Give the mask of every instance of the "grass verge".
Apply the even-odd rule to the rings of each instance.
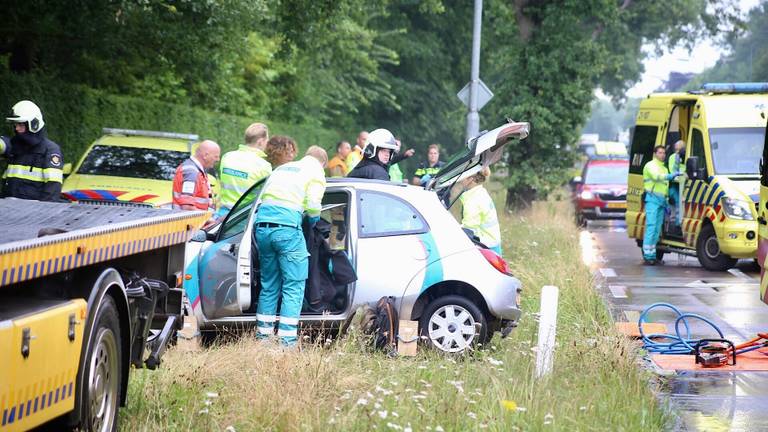
[[[284,351],[269,343],[256,342],[251,338],[206,350],[171,349],[167,354],[162,368],[156,371],[135,370],[129,385],[129,404],[120,414],[120,430],[180,430],[293,431],[316,430],[454,431],[475,430],[508,431],[566,430],[589,431],[650,431],[663,429],[666,417],[648,386],[649,377],[638,368],[630,343],[615,333],[605,307],[593,287],[593,277],[581,261],[578,234],[566,203],[539,203],[530,210],[517,215],[500,214],[505,256],[525,288],[522,308],[526,311],[519,326],[506,340],[495,337],[488,347],[467,358],[442,356],[423,348],[416,358],[389,358],[379,353],[370,353],[354,329],[347,337],[328,347],[306,345],[301,352]],[[545,379],[533,379],[540,287],[553,284],[560,288],[556,354],[553,373]]]

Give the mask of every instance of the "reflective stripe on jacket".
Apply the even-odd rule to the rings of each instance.
[[[437,174],[444,165],[443,161],[439,161],[433,166],[429,166],[428,162],[424,162],[420,163],[417,169],[413,175],[420,178],[427,174],[433,177]]]
[[[198,210],[213,210],[213,203],[210,186],[205,172],[190,158],[181,163],[176,171],[173,182],[173,199],[172,204],[174,209],[184,209],[184,206],[191,206]]]
[[[500,245],[501,241],[500,227],[494,202],[485,188],[481,184],[465,192],[459,197],[463,207],[462,216],[462,226],[471,229],[479,238],[483,244],[491,248]]]
[[[63,160],[60,148],[56,143],[48,139],[44,129],[36,134],[28,133],[21,135],[17,134],[12,138],[0,137],[0,155],[7,158],[8,164],[2,176],[3,180],[3,196],[45,201],[59,201],[63,179]]]
[[[232,208],[240,197],[252,186],[259,181],[269,176],[272,171],[271,165],[266,160],[266,154],[261,150],[245,145],[240,145],[238,149],[224,154],[220,163],[220,207],[228,209]]]
[[[306,212],[311,217],[319,216],[322,208],[321,203],[325,190],[326,183],[325,174],[322,166],[318,160],[311,156],[306,156],[300,160],[287,163],[279,167],[273,171],[262,190],[259,200],[261,204],[280,207],[301,213]],[[263,220],[257,216],[257,221],[280,223],[280,221],[271,221]]]
[[[652,193],[666,197],[668,194],[668,182],[667,177],[669,173],[668,169],[664,165],[664,163],[654,158],[645,165],[643,169],[643,174],[644,190],[647,192]]]

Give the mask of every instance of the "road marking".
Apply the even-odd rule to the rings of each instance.
[[[627,298],[626,288],[628,288],[624,285],[609,285],[609,289],[611,293],[614,298]]]
[[[610,268],[600,268],[599,270],[602,276],[606,278],[617,277],[617,274],[614,269]]]
[[[755,280],[752,277],[746,274],[742,271],[738,269],[734,268],[732,268],[727,270],[728,272],[737,277],[743,280],[751,281]]]

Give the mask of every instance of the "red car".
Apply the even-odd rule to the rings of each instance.
[[[625,159],[600,160],[596,159],[587,161],[580,176],[575,177],[572,181],[576,220],[580,226],[584,226],[589,219],[623,219],[626,211],[627,180],[629,161]]]

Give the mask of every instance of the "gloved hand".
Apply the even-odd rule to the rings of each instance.
[[[669,181],[673,180],[680,174],[678,173],[671,173],[666,176],[666,180]]]
[[[424,187],[428,184],[431,179],[431,175],[427,174],[426,174],[420,178],[420,184],[423,188]]]

